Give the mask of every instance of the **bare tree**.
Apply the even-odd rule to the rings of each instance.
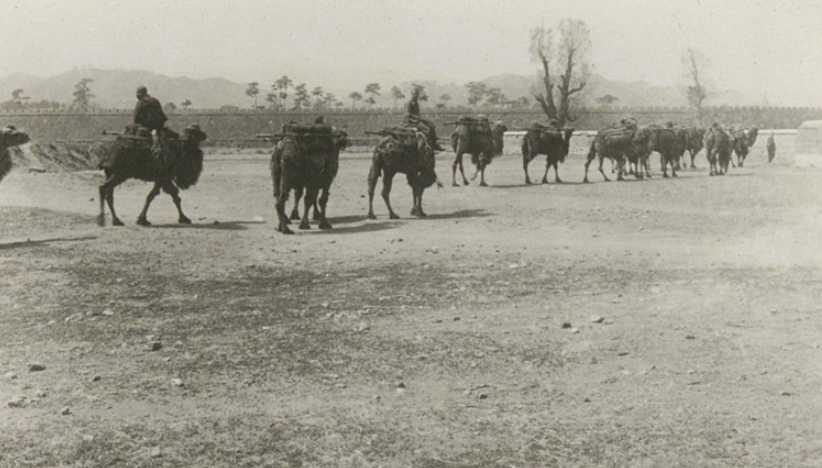
[[[698,50],[689,47],[682,58],[682,64],[689,82],[686,92],[688,104],[696,110],[697,120],[700,125],[704,125],[703,118],[703,103],[708,94],[703,82],[700,78],[700,71],[708,62],[705,56]]]
[[[542,77],[543,91],[536,93],[535,98],[548,118],[556,118],[560,126],[564,126],[566,122],[573,122],[577,118],[574,114],[578,93],[583,91],[591,75],[592,70],[590,61],[591,47],[590,32],[584,20],[564,19],[557,26],[560,39],[555,51],[553,40],[553,31],[542,26],[532,29],[529,51],[533,61],[538,61],[542,67]],[[552,67],[556,67],[557,73],[552,75]]]

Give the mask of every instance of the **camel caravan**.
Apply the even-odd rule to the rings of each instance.
[[[190,224],[191,220],[183,213],[180,191],[195,186],[203,169],[203,154],[200,145],[207,137],[198,125],[190,125],[178,133],[165,127],[166,117],[159,102],[148,94],[144,87],[138,87],[133,124],[121,132],[102,132],[115,137],[100,147],[98,168],[104,172],[105,180],[99,187],[99,224],[104,226],[106,204],[114,226],[124,225],[114,210],[114,189],[126,180],[137,179],[154,183],[136,220],[138,225],[149,226],[148,211],[153,199],[163,191],[170,196],[177,210],[179,224]],[[631,174],[640,179],[651,177],[650,156],[658,152],[662,177],[677,177],[677,172],[685,167],[695,168],[695,157],[704,148],[712,176],[727,174],[730,165],[742,167],[758,133],[758,128],[740,129],[728,128],[715,123],[708,128],[650,124],[639,126],[634,118],[624,118],[610,126],[599,130],[589,142],[583,182],[587,183],[590,163],[598,159],[598,170],[605,181],[610,181],[603,167],[605,159],[611,160],[611,171],[620,180]],[[293,120],[282,127],[279,133],[257,135],[273,144],[270,167],[278,232],[292,235],[291,220],[300,220],[299,230],[311,229],[311,210],[320,230],[332,229],[327,213],[331,187],[339,169],[341,151],[349,146],[349,136],[342,129],[326,124],[323,117],[318,117],[311,125],[303,125]],[[368,219],[376,219],[373,203],[377,182],[382,178],[381,194],[391,220],[399,218],[391,205],[390,196],[395,174],[404,174],[414,196],[410,216],[427,217],[423,204],[424,191],[434,185],[443,187],[436,173],[436,152],[442,151],[434,123],[421,117],[419,101],[426,98],[421,87],[414,87],[403,120],[398,125],[364,132],[380,138],[373,149],[367,181],[368,197]],[[479,186],[486,187],[486,170],[493,160],[504,153],[504,137],[509,128],[501,121],[492,121],[482,115],[475,117],[462,116],[454,122],[449,144],[455,155],[452,165],[452,186],[470,185],[463,166],[463,157],[469,154],[475,169],[471,181],[479,177]],[[546,164],[541,183],[548,184],[548,171],[553,167],[555,183],[562,183],[558,169],[569,154],[574,128],[562,128],[554,118],[545,124],[533,123],[522,135],[522,161],[526,185],[532,184],[528,170],[529,163],[545,154]],[[8,148],[29,142],[29,135],[9,126],[0,130],[0,181],[10,171],[12,163]],[[294,204],[290,214],[286,215],[286,204],[293,191]],[[776,148],[769,139],[769,155]],[[302,214],[299,205],[304,197]]]

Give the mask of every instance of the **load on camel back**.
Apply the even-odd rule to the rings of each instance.
[[[338,172],[340,151],[348,146],[347,133],[324,123],[324,119],[320,116],[312,126],[302,126],[293,121],[283,126],[280,134],[259,136],[276,141],[270,164],[275,204],[279,222],[277,230],[285,234],[293,234],[288,225],[291,219],[301,219],[299,229],[311,229],[308,216],[310,208],[314,207],[314,219],[319,220],[319,229],[332,229],[326,217],[326,208],[330,193],[330,188]],[[286,216],[285,205],[292,190],[295,194],[295,202],[290,218]],[[305,192],[304,215],[300,218],[297,205]]]
[[[475,179],[480,174],[480,186],[487,186],[484,175],[487,167],[495,157],[502,155],[504,134],[507,128],[502,122],[491,122],[486,116],[480,115],[476,118],[461,116],[453,124],[457,125],[451,136],[451,145],[456,154],[452,169],[452,186],[458,187],[459,185],[456,180],[456,171],[459,167],[464,185],[470,185],[465,176],[462,159],[464,154],[470,154],[472,163],[476,166],[476,170],[471,180]]]
[[[369,135],[378,135],[383,137],[375,147],[368,179],[369,205],[368,219],[376,219],[373,210],[373,198],[377,181],[382,175],[383,179],[383,188],[381,194],[388,209],[391,220],[400,218],[393,210],[390,203],[390,193],[394,176],[398,173],[405,174],[409,185],[412,189],[413,199],[412,216],[421,217],[427,216],[422,207],[422,197],[424,190],[436,183],[438,187],[442,187],[435,170],[435,152],[428,135],[416,128],[400,127],[387,127],[377,131],[365,131]]]

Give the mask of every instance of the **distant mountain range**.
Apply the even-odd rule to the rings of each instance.
[[[94,96],[92,102],[104,108],[129,109],[133,107],[135,87],[146,85],[150,93],[165,103],[172,102],[179,106],[184,100],[191,100],[193,108],[213,109],[225,106],[251,107],[253,101],[245,93],[248,86],[220,78],[198,79],[166,76],[143,70],[108,70],[83,68],[46,78],[17,73],[0,78],[0,101],[10,100],[14,90],[23,89],[32,102],[46,100],[69,104],[73,99],[74,86],[84,78],[94,80],[88,84]],[[595,75],[590,81],[583,102],[587,105],[595,105],[596,98],[610,94],[618,99],[612,105],[621,106],[686,106],[684,87],[674,86],[656,86],[641,81],[633,82],[618,81]],[[516,99],[523,96],[531,98],[539,83],[536,75],[528,76],[509,74],[499,74],[478,81],[490,88],[500,88],[508,99]],[[440,97],[447,94],[452,98],[446,102],[447,106],[467,105],[468,91],[465,84],[445,84],[432,81],[420,80],[414,82],[426,86],[430,106],[441,102]],[[763,104],[754,99],[733,91],[711,93],[705,105],[749,106]],[[308,83],[309,90],[319,85],[333,94],[347,106],[352,105],[348,95],[354,91],[364,95],[363,90],[346,90],[334,89],[333,84]],[[378,107],[391,107],[396,104],[391,97],[390,90],[393,84],[382,83],[381,95],[377,100]],[[258,104],[266,105],[265,96],[271,89],[271,83],[261,83]],[[412,82],[398,84],[407,96]],[[293,98],[293,89],[289,92]]]

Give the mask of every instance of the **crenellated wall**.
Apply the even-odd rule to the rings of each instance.
[[[354,139],[365,138],[364,131],[401,124],[403,111],[388,109],[368,110],[278,111],[232,110],[179,110],[169,115],[169,127],[178,130],[189,124],[197,123],[209,134],[209,144],[224,145],[251,145],[257,134],[277,132],[281,126],[291,120],[307,124],[320,115],[324,116],[327,123],[346,128]],[[112,110],[89,113],[75,113],[62,110],[21,110],[0,112],[0,125],[12,124],[30,133],[34,141],[101,140],[103,130],[119,131],[132,120],[131,110]],[[822,108],[748,107],[716,107],[705,109],[705,124],[715,121],[730,125],[764,128],[798,128],[803,121],[822,119]],[[689,108],[673,107],[646,107],[640,108],[599,107],[580,110],[580,119],[571,124],[579,130],[595,130],[612,124],[625,116],[635,117],[640,124],[672,122],[684,125],[693,125],[695,121],[694,113]],[[427,108],[423,110],[424,116],[436,122],[441,137],[446,136],[452,127],[448,123],[457,120],[458,116],[484,114],[495,120],[503,120],[512,130],[525,128],[533,122],[546,120],[542,113],[533,109],[475,109],[471,108],[438,110]]]

